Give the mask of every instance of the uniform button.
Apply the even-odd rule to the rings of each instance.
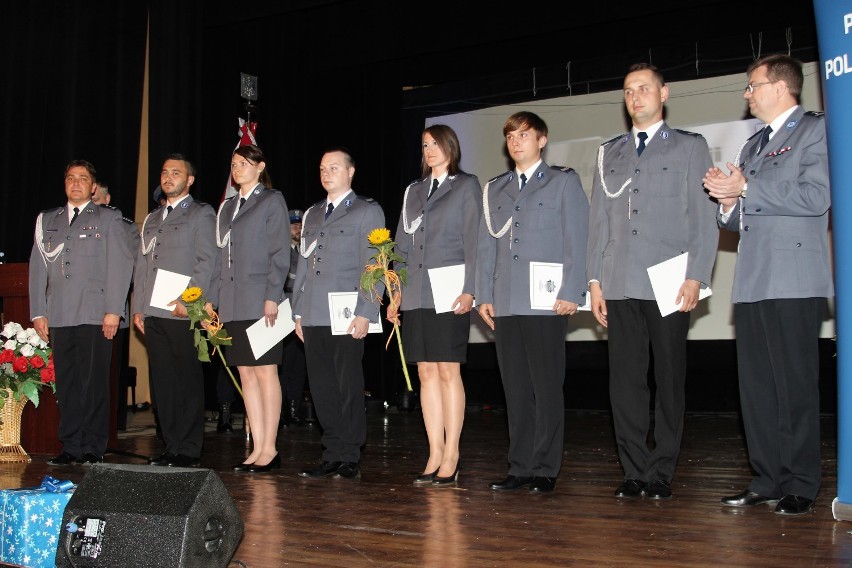
[[[67,237],[66,235],[66,240],[70,240],[70,235],[68,235]]]
[[[70,275],[66,274],[65,277],[66,279],[70,278]]]
[[[420,232],[424,232],[425,231],[425,227],[421,227],[420,230]]]
[[[515,227],[519,227],[519,222],[515,222],[514,225]]]
[[[320,271],[316,271],[315,275],[316,274],[318,276],[320,275]]]
[[[761,212],[762,210],[762,208],[758,208],[754,211],[757,212]]]
[[[164,230],[160,229],[159,228],[158,233],[162,233],[163,231]]]
[[[420,250],[423,250],[423,245],[420,245]]]
[[[158,259],[159,258],[157,254],[156,256],[155,254],[154,259]]]
[[[418,264],[418,268],[422,268],[422,264]]]
[[[797,243],[796,246],[798,248],[800,248],[802,246],[801,243]]]
[[[156,243],[156,246],[159,246],[157,247],[161,246],[162,243],[158,243],[160,242]]]
[[[745,231],[749,231],[749,226],[746,226],[742,229]]]
[[[519,206],[515,206],[515,211],[519,211],[520,209],[520,207]]]
[[[638,168],[634,170],[634,173],[639,174],[640,172],[640,168],[639,170]]]
[[[520,242],[519,241],[519,239],[518,238],[514,238],[513,242],[516,243]]]
[[[514,260],[518,260],[518,255],[514,255],[513,258]]]
[[[639,189],[637,188],[635,188],[631,191],[635,194],[639,192]]]
[[[632,214],[636,215],[637,213],[638,215],[638,211],[639,210],[636,209],[632,210]]]
[[[70,264],[70,262],[65,262],[65,264],[64,262],[65,266],[69,266]]]
[[[324,245],[320,244],[317,248],[319,249],[323,249]]]
[[[325,235],[325,233],[324,232],[320,232],[319,235],[320,237],[324,237]]]
[[[632,232],[633,235],[637,235],[639,234],[638,230],[634,229]]]
[[[756,174],[756,171],[754,170],[750,170],[750,175],[752,176]]]

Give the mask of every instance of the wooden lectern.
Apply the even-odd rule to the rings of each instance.
[[[48,387],[40,392],[40,403],[37,408],[32,404],[26,404],[21,420],[21,445],[29,454],[57,454],[62,451],[62,446],[58,440],[59,409],[56,397]],[[0,264],[0,296],[3,308],[2,323],[13,321],[25,327],[30,327],[28,288],[28,263],[23,263]],[[117,440],[116,406],[117,366],[113,364],[110,375],[111,404],[109,446],[114,447]],[[61,377],[57,377],[57,381],[61,381]]]

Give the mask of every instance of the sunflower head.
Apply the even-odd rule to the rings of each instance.
[[[376,228],[371,231],[368,236],[369,242],[373,245],[380,245],[390,240],[390,231],[386,228]]]
[[[190,287],[183,292],[181,296],[182,300],[187,303],[191,303],[197,300],[201,297],[202,293],[201,288],[197,287]]]

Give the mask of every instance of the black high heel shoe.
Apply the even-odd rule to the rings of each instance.
[[[281,465],[281,461],[280,454],[276,454],[276,456],[268,463],[264,465],[251,464],[246,471],[249,473],[263,473],[271,471],[273,469],[279,469]]]
[[[437,476],[439,469],[436,469],[434,472],[426,474],[422,474],[415,478],[413,485],[427,485],[432,483]]]
[[[247,463],[239,462],[232,467],[233,472],[247,472],[249,469],[253,464],[251,463]]]
[[[450,476],[446,477],[442,477],[437,475],[436,474],[432,482],[432,486],[448,486],[456,484],[460,469],[460,459],[457,463],[454,473]]]

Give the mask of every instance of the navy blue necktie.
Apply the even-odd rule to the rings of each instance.
[[[166,211],[166,217],[172,212],[173,208],[171,205],[168,205]]]
[[[637,147],[637,153],[640,157],[646,147],[645,141],[648,137],[648,134],[645,132],[638,132],[637,136],[639,140],[639,143]]]
[[[760,153],[764,149],[768,143],[772,130],[771,126],[767,125],[763,130],[759,144],[757,147],[756,153]]]
[[[331,202],[330,204],[329,202],[327,210],[325,214],[325,219],[329,219],[328,218],[331,214],[334,208],[334,206]]]
[[[523,190],[527,182],[527,178],[523,172],[520,176],[520,191],[524,191]]]
[[[73,225],[74,222],[78,216],[79,212],[79,208],[74,206],[73,211],[73,215],[69,224],[69,226]]]
[[[429,192],[427,196],[427,200],[431,198],[431,197],[437,189],[439,184],[438,180],[433,178],[433,182]]]

